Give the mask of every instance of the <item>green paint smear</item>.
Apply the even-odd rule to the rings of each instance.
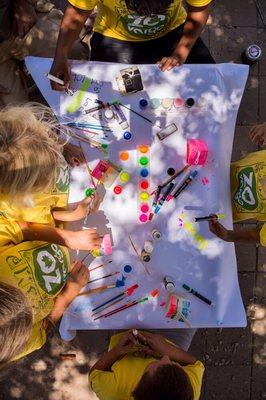
[[[66,110],[69,113],[73,113],[79,108],[87,90],[88,90],[91,84],[92,80],[91,78],[85,78],[84,82],[83,83],[78,91],[75,96],[73,100]]]

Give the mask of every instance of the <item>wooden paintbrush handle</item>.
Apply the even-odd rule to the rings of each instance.
[[[96,288],[91,289],[88,291],[83,292],[78,294],[78,296],[87,295],[98,293],[99,293],[105,290],[110,288],[114,288],[116,286],[114,285],[106,285]]]

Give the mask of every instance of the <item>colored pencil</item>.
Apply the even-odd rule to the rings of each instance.
[[[120,273],[121,272],[115,272],[108,274],[104,276],[91,280],[87,282],[88,284],[93,283],[100,280],[113,276],[114,276]]]
[[[112,285],[106,285],[96,288],[91,289],[87,291],[79,293],[78,296],[88,295],[93,294],[99,293],[106,290],[111,288],[115,288],[117,286],[114,284]]]
[[[185,165],[182,169],[178,171],[167,180],[163,183],[161,184],[162,188],[163,188],[169,184],[171,182],[177,177],[182,174],[185,170],[189,168],[189,164]]]
[[[149,297],[144,297],[139,300],[129,302],[118,308],[114,310],[100,316],[99,316],[93,320],[96,320],[102,318],[106,318],[122,311],[149,300]]]
[[[109,304],[113,302],[114,301],[120,301],[128,296],[131,296],[138,287],[138,284],[135,284],[116,296],[106,301],[93,309],[92,308],[92,312],[93,312],[100,309],[98,308],[101,308],[105,306],[109,306]],[[97,311],[100,312],[102,311]]]

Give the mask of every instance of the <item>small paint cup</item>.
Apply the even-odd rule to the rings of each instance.
[[[148,218],[149,217],[145,214],[141,214],[139,217],[140,222],[144,223],[147,222]]]
[[[145,109],[146,109],[148,105],[148,101],[147,100],[143,98],[143,100],[142,98],[139,102],[139,105],[140,109],[144,110]]]
[[[121,172],[119,177],[120,177],[121,182],[126,183],[130,180],[130,174],[128,172],[124,171]]]
[[[149,182],[147,180],[143,180],[139,183],[141,184],[139,185],[141,189],[145,190],[148,189],[149,186]]]
[[[141,158],[140,156],[139,163],[141,166],[146,166],[149,164],[149,160],[148,157],[144,156],[142,156]]]
[[[180,98],[176,98],[174,101],[174,106],[177,108],[182,107],[184,104],[184,100]]]
[[[165,109],[169,109],[173,104],[173,99],[169,98],[166,98],[162,99],[162,107]]]
[[[140,193],[139,197],[141,201],[146,201],[148,200],[150,196],[149,196],[148,192],[144,191]]]
[[[116,186],[115,186],[113,190],[114,192],[114,193],[118,195],[122,193],[122,187],[118,185]]]
[[[125,151],[121,152],[120,152],[119,156],[120,160],[125,161],[127,161],[129,158],[129,153]]]
[[[132,136],[131,132],[127,131],[125,132],[124,132],[123,136],[125,140],[131,140]]]
[[[149,149],[147,145],[140,145],[139,147],[139,151],[144,154],[148,152]]]
[[[160,99],[156,98],[152,98],[150,102],[150,105],[152,109],[156,109],[160,106],[161,102]]]
[[[146,213],[149,211],[149,205],[147,203],[143,203],[140,208],[141,212],[145,214]]]
[[[146,168],[142,168],[140,171],[140,176],[144,178],[148,177],[149,173],[148,169]]]

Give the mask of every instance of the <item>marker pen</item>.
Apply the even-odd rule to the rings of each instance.
[[[186,290],[191,293],[198,298],[207,304],[211,306],[212,306],[216,305],[210,300],[205,297],[195,290],[189,287],[188,285],[184,284],[181,286]]]
[[[179,187],[173,195],[174,198],[177,198],[180,194],[190,183],[195,177],[196,176],[198,172],[195,169],[180,187]]]
[[[195,222],[204,221],[216,221],[220,219],[224,219],[225,218],[225,214],[212,214],[207,216],[201,217],[197,217],[195,218]]]

